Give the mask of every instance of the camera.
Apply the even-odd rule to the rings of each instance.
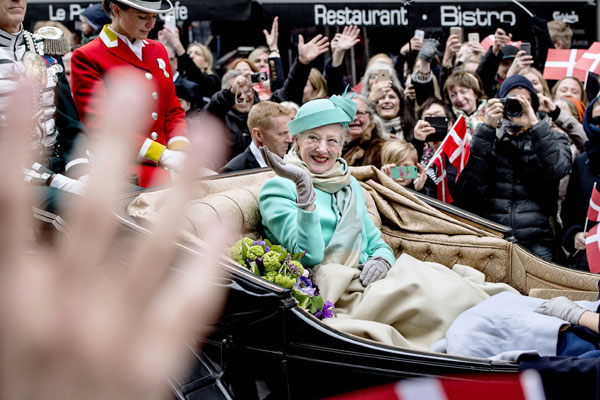
[[[515,98],[511,96],[507,96],[498,100],[503,104],[504,110],[504,116],[507,118],[515,118],[519,117],[523,115],[523,110],[521,105],[519,101]]]
[[[253,73],[251,76],[251,82],[254,83],[263,82],[268,80],[268,77],[266,72],[262,71],[262,72]]]

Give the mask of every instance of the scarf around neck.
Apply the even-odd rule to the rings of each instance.
[[[350,184],[350,173],[346,162],[342,158],[338,158],[334,167],[323,174],[315,174],[311,172],[307,164],[300,159],[296,151],[293,149],[283,157],[285,161],[307,171],[313,183],[316,188],[332,195],[332,207],[337,216],[337,223],[333,234],[324,251],[324,258],[321,264],[335,263],[353,267],[357,266],[360,259],[362,223],[357,211],[357,203]]]

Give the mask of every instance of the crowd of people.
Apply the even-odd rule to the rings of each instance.
[[[595,97],[590,103],[583,83],[572,75],[548,83],[541,73],[549,48],[569,49],[573,33],[565,22],[535,20],[536,46],[526,52],[511,34],[498,27],[488,49],[476,41],[463,42],[460,34],[450,34],[444,46],[438,40],[416,36],[387,53],[371,56],[359,83],[351,86],[345,76],[346,54],[361,41],[359,27],[347,25],[331,38],[319,34],[309,39],[298,35],[297,55],[286,74],[279,50],[278,17],[264,33],[265,39],[247,57],[231,60],[223,74],[215,73],[211,49],[196,41],[185,47],[177,27],[156,28],[157,15],[172,10],[170,1],[104,0],[82,12],[78,46],[64,27],[41,23],[31,33],[23,27],[27,0],[0,0],[0,127],[6,128],[11,116],[10,97],[24,91],[32,93],[34,112],[26,160],[16,158],[34,201],[34,217],[58,230],[82,231],[81,209],[70,207],[74,199],[86,198],[86,211],[122,186],[107,178],[127,182],[132,190],[213,174],[270,167],[280,176],[264,185],[259,202],[266,234],[293,251],[305,251],[309,266],[328,260],[353,268],[350,285],[340,292],[341,300],[354,286],[362,294],[357,303],[369,304],[364,287],[394,283],[391,277],[383,281],[398,260],[368,217],[360,187],[348,172],[350,166],[374,166],[402,186],[441,200],[439,186],[425,171],[456,120],[464,117],[471,155],[461,171],[447,161],[446,178],[454,205],[510,227],[517,241],[538,257],[588,271],[585,253],[586,231],[594,225],[585,221],[589,200],[600,171],[600,104]],[[598,330],[598,315],[559,300],[535,311]],[[144,103],[128,114],[136,117],[135,124],[110,121],[127,104],[122,101],[126,84],[135,85],[136,99]],[[204,128],[204,159],[190,172],[191,160],[198,158],[192,127]],[[82,236],[81,254],[65,254],[77,262],[93,244]],[[110,137],[113,145],[95,148],[90,144],[100,137]],[[178,305],[198,307],[200,300],[189,295]],[[23,197],[5,202],[22,210]],[[109,163],[111,153],[129,163]],[[205,119],[209,115],[221,121],[222,129]],[[18,83],[23,75],[32,80],[29,87]],[[10,209],[1,214],[11,227]],[[102,179],[94,179],[99,169],[107,175]],[[339,230],[345,220],[352,229]],[[100,186],[109,188],[103,198]]]
[[[587,271],[585,252],[585,204],[595,180],[588,176],[580,182],[578,163],[592,169],[594,118],[585,118],[588,99],[583,83],[571,75],[554,82],[547,82],[540,71],[550,48],[569,49],[573,33],[565,22],[533,19],[536,47],[520,50],[518,38],[498,27],[488,48],[455,32],[449,35],[444,47],[438,40],[417,35],[395,50],[370,57],[363,76],[353,88],[346,80],[345,54],[361,41],[359,27],[347,25],[330,39],[320,34],[310,39],[298,36],[297,55],[286,74],[280,54],[278,20],[276,16],[269,30],[263,30],[265,40],[246,56],[232,59],[221,74],[216,74],[210,48],[194,41],[185,48],[177,27],[156,26],[155,10],[131,1],[105,1],[83,11],[80,46],[61,55],[69,83],[60,78],[60,103],[74,126],[57,137],[57,141],[72,140],[83,128],[95,130],[98,114],[96,105],[108,91],[102,84],[105,75],[131,65],[145,71],[148,80],[156,84],[143,95],[154,99],[147,127],[137,136],[137,161],[124,173],[132,184],[146,187],[169,182],[182,164],[188,143],[186,125],[207,111],[225,123],[226,155],[204,170],[203,174],[237,171],[268,166],[257,148],[264,145],[279,156],[285,156],[293,142],[286,125],[306,102],[346,93],[357,105],[358,112],[348,128],[340,155],[351,166],[371,165],[382,170],[401,185],[447,202],[451,198],[454,205],[512,228],[516,240],[541,258]],[[446,195],[424,171],[457,118],[464,117],[472,152],[463,172],[446,162]],[[70,193],[80,193],[87,159],[76,156],[77,174],[70,173],[69,146],[61,145],[64,168],[49,168],[56,173],[48,185]],[[506,116],[504,99],[514,97],[522,113],[517,117]],[[54,213],[57,205],[40,206]],[[442,118],[441,126],[433,127],[431,122]],[[147,39],[155,31],[156,40]],[[65,39],[74,36],[65,31]]]

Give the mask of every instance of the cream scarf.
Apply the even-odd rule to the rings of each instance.
[[[338,158],[334,167],[322,175],[311,172],[307,164],[300,159],[297,153],[294,149],[283,157],[286,162],[301,168],[307,172],[316,188],[333,196],[332,206],[338,218],[338,222],[333,235],[326,248],[322,264],[335,263],[357,268],[360,258],[362,225],[360,217],[357,212],[357,202],[350,183],[350,174],[348,166],[345,160]]]

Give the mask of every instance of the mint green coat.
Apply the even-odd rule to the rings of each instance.
[[[290,252],[294,253],[308,251],[302,260],[303,265],[312,266],[321,263],[324,257],[324,250],[333,235],[337,222],[337,217],[332,206],[333,195],[315,188],[316,196],[315,210],[309,212],[297,207],[296,202],[297,194],[295,185],[291,180],[279,177],[275,177],[264,184],[259,194],[259,205],[266,236],[271,241],[285,247]],[[396,260],[392,250],[383,240],[380,232],[368,215],[361,186],[355,178],[351,176],[351,186],[354,194],[357,198],[357,214],[360,218],[362,227],[362,245],[360,257],[360,264],[365,263],[371,256],[380,256],[389,261],[392,266]]]

